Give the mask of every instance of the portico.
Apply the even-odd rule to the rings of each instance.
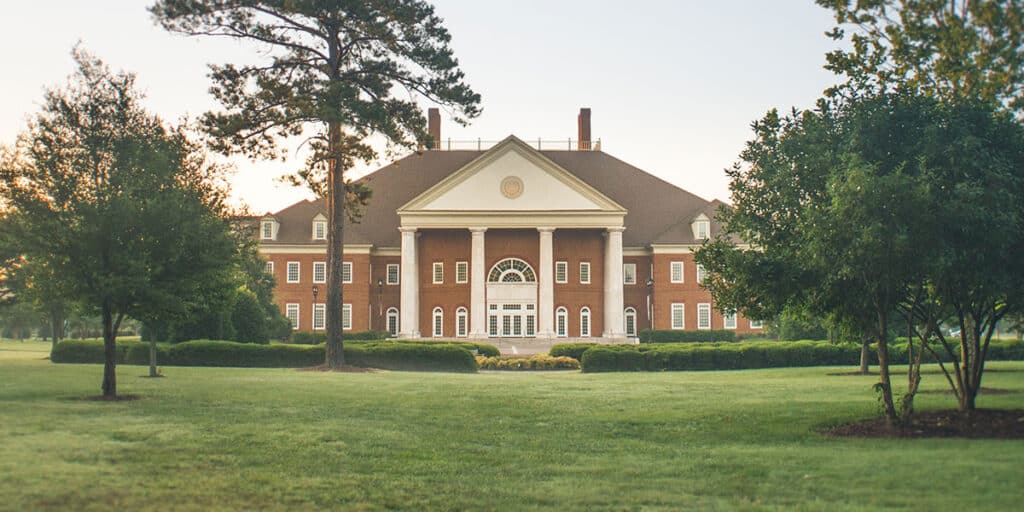
[[[566,278],[560,285],[567,296],[575,292],[570,286],[594,288],[590,277],[600,272],[603,291],[594,302],[584,306],[587,325],[580,328],[580,337],[619,339],[625,338],[623,322],[623,233],[626,210],[604,195],[514,137],[510,137],[466,166],[399,208],[401,239],[401,337],[412,338],[428,335],[420,332],[423,292],[421,284],[429,282],[415,270],[420,267],[417,235],[435,230],[467,230],[470,238],[468,332],[447,334],[478,339],[498,337],[526,337],[551,338],[568,335],[556,329],[556,309],[562,302],[556,289],[555,238],[559,232],[578,231],[603,235],[603,244],[600,268],[590,268],[590,261],[578,265],[573,283]],[[488,260],[488,238],[498,232],[533,233],[536,242],[525,249]],[[600,314],[604,328],[601,333],[589,332],[590,319]],[[524,268],[495,269],[505,261]]]

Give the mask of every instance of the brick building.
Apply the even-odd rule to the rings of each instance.
[[[578,142],[561,142],[561,149],[538,149],[512,136],[487,149],[451,150],[451,142],[409,155],[361,179],[375,192],[360,223],[345,225],[343,323],[346,331],[386,330],[400,337],[602,338],[611,340],[633,337],[643,329],[733,329],[742,334],[760,329],[760,325],[736,315],[724,316],[714,309],[709,293],[701,288],[702,271],[694,262],[693,251],[720,228],[713,217],[721,202],[707,201],[604,153],[590,138],[590,111],[581,109]],[[275,299],[297,330],[322,330],[325,325],[326,248],[327,226],[324,201],[303,201],[260,219],[260,250],[277,281]],[[441,141],[439,115],[431,108],[428,126],[435,141]]]

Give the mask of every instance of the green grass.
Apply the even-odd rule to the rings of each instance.
[[[1010,510],[1019,506],[1024,469],[1024,442],[1012,441],[830,439],[816,432],[826,426],[877,414],[869,376],[826,376],[836,368],[626,374],[534,373],[431,374],[394,372],[332,374],[279,369],[163,368],[166,379],[145,379],[143,367],[119,367],[119,390],[144,397],[134,402],[106,403],[78,400],[98,393],[102,369],[97,365],[53,365],[42,359],[50,348],[46,343],[0,343],[0,510],[210,510],[215,509],[342,510],[733,510]],[[1024,408],[1024,363],[992,363],[984,384],[1016,393],[980,397],[981,407]],[[950,396],[920,395],[920,408],[952,408]],[[925,375],[925,389],[942,389],[941,375]]]

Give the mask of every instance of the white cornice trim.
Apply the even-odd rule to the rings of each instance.
[[[326,245],[311,245],[289,244],[276,244],[274,245],[261,245],[258,251],[262,254],[326,254],[327,250]],[[343,250],[343,254],[370,254],[373,246],[366,244],[354,244],[352,245],[344,245]]]
[[[416,211],[404,213],[401,217],[401,227],[406,228],[464,229],[470,226],[485,226],[489,228],[514,228],[535,229],[539,226],[558,228],[597,229],[620,228],[624,226],[624,213],[592,211],[515,211]]]
[[[599,191],[554,162],[512,134],[504,140],[475,159],[397,209],[399,216],[422,212],[424,207],[445,194],[505,154],[514,151],[553,177],[582,195],[600,207],[599,213],[618,213],[622,215],[626,214],[626,209]]]
[[[703,246],[701,244],[651,244],[651,252],[655,254],[691,254]],[[748,244],[734,244],[737,249],[748,250],[752,247]]]

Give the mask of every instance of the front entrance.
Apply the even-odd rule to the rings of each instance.
[[[537,313],[536,309],[537,295],[536,274],[531,266],[523,260],[515,258],[507,258],[494,265],[488,275],[488,280],[486,289],[488,309],[488,336],[500,338],[523,338],[536,336]]]
[[[532,303],[493,303],[489,305],[488,331],[489,337],[517,338],[526,337],[534,337],[536,333],[536,305]]]

